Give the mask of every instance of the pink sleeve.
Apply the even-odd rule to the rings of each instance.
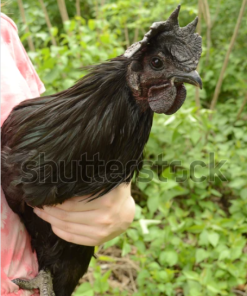
[[[7,296],[21,296],[40,295],[32,291],[20,290],[18,286],[11,282],[12,279],[17,278],[29,279],[33,278],[37,275],[38,271],[38,264],[37,260],[36,253],[32,252],[30,238],[23,224],[20,220],[18,215],[15,214],[9,207],[5,198],[3,191],[1,189],[1,295]]]
[[[46,90],[40,80],[18,37],[16,26],[12,20],[5,15],[1,13],[1,103],[1,125],[8,116],[13,107],[25,99],[36,97]],[[17,295],[21,296],[40,295],[31,291],[21,290],[18,286],[11,282],[11,279],[17,278],[30,279],[36,276],[38,272],[38,264],[36,254],[31,248],[30,238],[23,224],[20,220],[19,216],[14,213],[8,206],[6,199],[1,189],[1,295],[15,296]]]
[[[1,12],[1,86],[1,125],[8,116],[13,107],[24,100],[40,96],[41,93],[45,91],[44,85],[40,80],[18,36],[17,29],[13,21]]]

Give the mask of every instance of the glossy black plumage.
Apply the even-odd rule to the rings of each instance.
[[[2,185],[8,202],[12,209],[21,216],[32,239],[32,246],[37,252],[40,269],[48,268],[52,271],[54,290],[57,296],[70,296],[79,279],[86,271],[94,249],[93,247],[78,246],[64,241],[53,234],[50,225],[36,216],[28,205],[40,207],[60,203],[76,195],[80,196],[88,194],[99,196],[107,192],[120,183],[130,181],[137,166],[137,162],[141,160],[144,146],[148,139],[152,123],[153,113],[150,108],[144,112],[134,99],[126,81],[127,69],[130,62],[127,58],[119,57],[91,68],[89,73],[72,87],[57,94],[25,101],[15,107],[2,127]],[[117,178],[112,178],[110,167],[99,167],[99,159],[108,162],[113,160],[121,163],[124,169],[120,170]],[[94,164],[87,168],[87,175],[84,166],[79,163],[71,167],[72,161],[82,160],[83,165],[85,161],[84,156]],[[63,174],[71,179],[67,182],[54,179]],[[61,160],[65,161],[62,165],[51,168],[50,164],[61,164]],[[77,170],[78,167],[82,168],[80,174]]]

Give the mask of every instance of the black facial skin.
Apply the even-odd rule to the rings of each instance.
[[[150,49],[141,62],[134,62],[134,67],[129,67],[129,84],[137,101],[143,105],[144,110],[149,106],[155,113],[164,113],[168,115],[175,113],[180,108],[184,102],[186,97],[186,90],[184,84],[184,82],[192,84],[201,88],[202,84],[200,77],[196,71],[183,71],[176,66],[177,64],[168,52],[164,53],[159,47],[158,49]]]

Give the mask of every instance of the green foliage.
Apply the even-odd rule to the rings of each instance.
[[[30,54],[36,65],[41,79],[44,83],[47,90],[46,94],[51,94],[63,89],[68,88],[83,75],[83,71],[80,68],[100,62],[114,57],[120,55],[123,51],[123,49],[117,40],[116,35],[114,32],[109,31],[109,25],[106,21],[90,19],[86,22],[83,18],[77,17],[69,21],[64,24],[64,29],[65,33],[58,35],[58,29],[54,27],[52,32],[59,46],[49,46],[50,37],[47,34],[44,39],[46,46],[34,53],[32,51]]]
[[[223,105],[219,105],[219,111],[214,115],[213,120],[209,120],[209,111],[203,110],[198,114],[194,108],[183,109],[168,119],[161,116],[156,117],[150,139],[146,151],[146,157],[153,160],[157,152],[165,154],[163,160],[169,162],[176,160],[182,161],[180,165],[162,168],[159,172],[159,182],[144,183],[140,186],[147,198],[148,211],[142,209],[141,219],[152,219],[160,221],[159,226],[149,226],[149,232],[138,239],[148,243],[144,252],[146,256],[145,271],[149,270],[148,274],[137,283],[150,295],[155,287],[157,295],[175,295],[175,288],[182,287],[185,295],[230,295],[231,288],[246,283],[247,254],[242,252],[246,245],[247,213],[246,192],[247,168],[246,164],[247,152],[246,126],[233,127],[233,120],[225,116],[226,109]],[[227,180],[222,180],[210,172],[210,165],[213,159],[209,155],[213,152],[216,163],[226,159],[220,170]],[[162,283],[173,284],[171,293],[159,294],[159,277],[162,271]],[[194,171],[190,168],[197,159],[205,163],[205,168],[198,165]],[[228,104],[232,107],[231,115],[234,120],[238,107],[234,104]],[[151,274],[154,286],[145,286]],[[205,175],[205,180],[200,182],[196,179]],[[165,139],[161,139],[162,130],[165,130]],[[163,184],[161,176],[168,179]],[[161,164],[156,163],[156,167],[161,168]],[[140,291],[138,295],[147,295]],[[140,249],[140,257],[144,250]],[[169,276],[167,270],[172,271]],[[150,270],[150,265],[155,269]]]
[[[194,88],[188,86],[187,101],[180,111],[171,116],[156,115],[149,141],[145,150],[145,165],[136,182],[137,193],[133,194],[137,201],[135,221],[126,233],[104,245],[104,252],[111,248],[120,248],[122,258],[130,258],[139,268],[134,279],[138,291],[122,290],[109,284],[114,271],[110,268],[104,269],[102,263],[109,262],[118,264],[115,258],[102,255],[91,263],[93,283],[85,282],[78,288],[75,296],[117,295],[148,296],[152,295],[171,296],[179,295],[192,296],[235,295],[231,290],[241,285],[246,285],[247,267],[247,127],[247,111],[245,106],[240,120],[235,121],[246,91],[246,58],[247,34],[246,17],[243,22],[224,77],[224,81],[216,111],[206,109],[210,102],[218,79],[226,51],[232,35],[241,3],[233,0],[209,1],[211,16],[214,21],[211,31],[211,45],[209,49],[209,60],[206,59],[206,24],[202,20],[203,51],[200,67],[204,88],[200,93],[200,98],[204,108],[198,111],[194,102]],[[177,4],[181,3],[180,25],[185,25],[197,15],[197,1],[155,0],[134,0],[104,1],[104,6],[95,1],[81,1],[82,17],[75,17],[74,1],[66,1],[70,21],[62,25],[56,2],[49,0],[45,1],[53,27],[52,32],[58,46],[52,46],[50,36],[41,9],[37,7],[38,1],[24,0],[27,20],[37,50],[29,54],[49,94],[56,92],[69,87],[85,73],[78,68],[106,60],[123,53],[127,44],[140,39],[153,21],[165,19]],[[18,6],[13,1],[13,5],[6,8],[18,25],[22,41],[26,44],[27,34],[24,34],[24,26],[18,17]]]

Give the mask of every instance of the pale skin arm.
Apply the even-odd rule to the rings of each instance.
[[[43,210],[35,208],[34,211],[39,217],[51,224],[53,232],[58,236],[66,241],[81,245],[92,246],[99,245],[114,238],[124,232],[130,225],[134,219],[135,211],[135,204],[130,191],[131,185],[122,184],[107,194],[97,199],[90,202],[85,201],[85,197],[74,197],[66,201],[60,205],[49,207],[45,206]]]

